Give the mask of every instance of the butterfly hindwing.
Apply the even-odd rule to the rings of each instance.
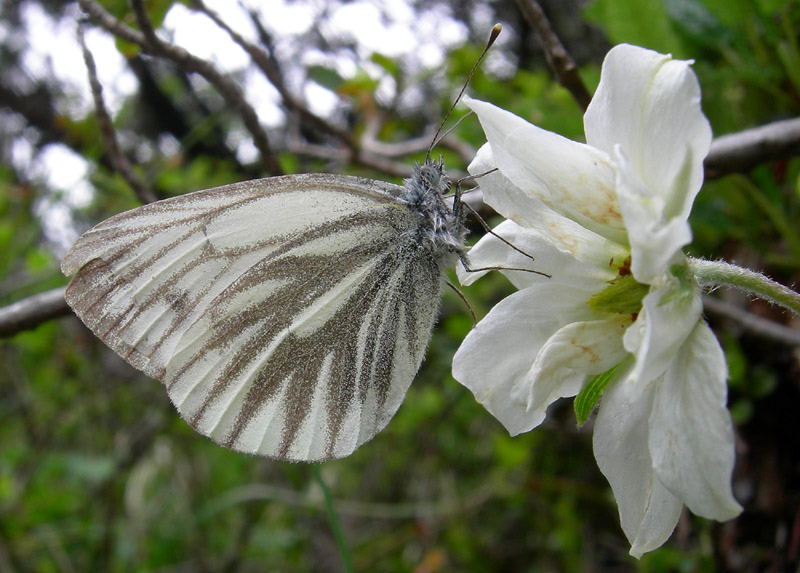
[[[367,179],[331,175],[296,175],[229,185],[152,204],[113,217],[83,235],[61,263],[65,274],[77,273],[67,290],[67,301],[94,333],[134,366],[163,381],[182,416],[201,433],[232,449],[284,459],[313,461],[345,456],[380,431],[395,413],[422,360],[437,311],[441,285],[439,262],[417,239],[418,215],[397,199],[404,188]]]

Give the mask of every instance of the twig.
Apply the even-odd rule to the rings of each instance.
[[[143,49],[149,49],[152,53],[168,58],[188,70],[193,71],[201,75],[212,84],[228,103],[232,105],[239,113],[247,130],[252,134],[254,144],[261,154],[262,164],[270,175],[283,175],[283,170],[271,148],[267,135],[260,123],[253,107],[247,102],[239,85],[230,78],[217,70],[209,61],[196,57],[184,49],[162,41],[158,37],[153,30],[148,18],[141,0],[132,0],[132,5],[136,14],[139,25],[143,28],[144,34],[148,41],[142,45]],[[82,5],[91,0],[80,0]]]
[[[555,74],[560,84],[566,88],[584,111],[591,101],[591,97],[578,72],[578,67],[575,61],[569,54],[550,24],[540,4],[535,0],[515,0],[518,7],[535,32],[542,46],[549,65]]]
[[[778,159],[782,159],[800,155],[800,117],[775,122],[755,128],[717,137],[712,143],[710,151],[704,162],[706,180],[716,178],[730,173],[745,172],[762,163]]]
[[[487,483],[452,499],[448,497],[420,502],[384,503],[334,499],[338,515],[352,517],[366,517],[372,519],[394,520],[415,519],[441,519],[456,516],[473,510],[491,500],[497,493],[494,485]],[[209,519],[219,512],[238,504],[249,503],[259,500],[268,500],[292,507],[296,507],[320,511],[324,509],[323,500],[318,499],[294,490],[265,484],[250,484],[237,487],[220,496],[209,508],[204,518]]]
[[[285,106],[296,113],[315,127],[336,137],[342,141],[349,147],[355,150],[355,141],[351,133],[327,122],[312,112],[290,93],[286,87],[280,70],[276,62],[264,49],[249,42],[220,18],[218,14],[207,7],[202,0],[191,0],[194,6],[205,14],[229,35],[233,41],[249,54],[252,60],[276,89],[279,93]]]
[[[363,149],[383,157],[400,157],[424,151],[429,147],[432,140],[433,134],[427,134],[401,142],[385,142],[374,138],[372,134],[365,135],[362,141]],[[438,141],[437,146],[456,152],[466,164],[470,163],[474,158],[476,151],[472,146],[454,137],[448,136]]]
[[[298,114],[302,120],[339,139],[347,146],[349,153],[347,157],[337,153],[337,157],[395,175],[407,175],[406,170],[399,170],[387,162],[368,155],[387,157],[397,157],[425,150],[430,143],[432,137],[426,136],[400,143],[386,143],[369,136],[374,134],[368,127],[359,145],[350,132],[331,124],[313,113],[291,94],[286,87],[280,70],[275,60],[264,49],[249,42],[234,30],[201,0],[192,0],[192,4],[205,14],[221,28],[244,50],[248,53],[255,64],[278,91],[286,108]],[[460,154],[466,164],[471,161],[475,153],[473,148],[452,138],[441,142],[442,146],[450,149]],[[254,20],[254,15],[249,13]]]
[[[730,319],[740,324],[753,334],[791,346],[800,346],[800,331],[790,328],[749,312],[734,305],[704,294],[703,301],[705,310],[716,315]]]
[[[252,136],[254,145],[260,150],[262,165],[267,172],[273,175],[278,175],[284,173],[272,150],[266,133],[260,124],[256,112],[245,99],[242,90],[231,78],[218,71],[210,62],[192,55],[184,49],[160,40],[152,30],[140,0],[132,0],[140,26],[150,33],[144,33],[133,29],[119,21],[94,0],[79,0],[80,7],[102,27],[117,37],[136,44],[146,53],[167,58],[188,70],[199,74],[205,78],[240,115],[245,126]]]
[[[352,156],[347,149],[307,143],[300,141],[293,140],[288,142],[288,150],[295,154],[344,163],[352,161]],[[411,164],[394,161],[373,154],[362,153],[356,163],[394,177],[407,177],[411,175],[413,169]]]
[[[19,332],[33,328],[44,321],[66,315],[71,312],[64,298],[65,287],[60,287],[46,292],[30,296],[5,307],[0,308],[0,338],[9,337]]]
[[[103,137],[112,167],[124,178],[142,203],[150,203],[156,201],[157,197],[144,185],[119,147],[112,121],[105,105],[102,92],[103,88],[98,79],[94,58],[85,43],[83,23],[79,23],[77,28],[78,40],[82,50],[95,107],[96,116],[99,124],[101,136]]]

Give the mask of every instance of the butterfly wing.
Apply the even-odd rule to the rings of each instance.
[[[67,302],[94,333],[132,365],[164,383],[181,416],[202,434],[231,449],[289,460],[315,461],[346,456],[381,430],[394,415],[422,361],[438,309],[442,277],[436,257],[418,241],[420,218],[397,199],[404,188],[367,179],[330,175],[293,175],[229,185],[158,202],[110,218],[82,236],[61,262],[64,274],[77,273],[66,291]]]

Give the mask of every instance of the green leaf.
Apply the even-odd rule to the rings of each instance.
[[[670,21],[676,29],[690,39],[693,46],[714,48],[727,42],[727,32],[721,25],[718,19],[698,0],[665,0],[665,8]]]
[[[619,363],[603,373],[592,377],[586,385],[574,399],[574,409],[579,427],[584,424],[590,415],[596,405],[609,382],[622,363]]]
[[[321,65],[313,65],[308,68],[308,76],[319,85],[332,91],[336,91],[341,87],[345,80],[337,71],[327,66]]]
[[[584,11],[587,20],[602,27],[612,44],[629,43],[656,50],[665,53],[670,53],[679,58],[687,57],[692,54],[683,54],[682,42],[671,26],[663,2],[648,0],[593,0]]]
[[[394,78],[398,81],[401,77],[401,70],[396,60],[393,59],[378,53],[371,54],[370,60],[382,68]]]

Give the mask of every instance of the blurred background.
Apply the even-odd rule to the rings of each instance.
[[[423,153],[497,21],[505,29],[470,84],[469,92],[572,139],[582,140],[582,106],[556,80],[520,0],[249,1],[105,0],[9,0],[0,3],[0,307],[33,299],[33,318],[3,329],[0,341],[0,571],[337,571],[345,568],[312,466],[247,457],[221,448],[192,431],[174,411],[161,384],[133,370],[57,304],[49,311],[33,296],[66,285],[58,260],[78,235],[100,220],[146,201],[255,177],[298,172],[350,173],[399,182]],[[321,465],[356,571],[796,571],[800,554],[800,431],[800,346],[789,317],[766,304],[718,291],[707,315],[726,352],[730,370],[729,404],[738,433],[734,492],[746,509],[738,519],[721,525],[684,513],[669,543],[638,561],[630,557],[609,487],[596,466],[591,447],[591,420],[579,430],[569,400],[555,406],[543,427],[513,439],[450,375],[451,356],[473,324],[468,309],[449,291],[426,361],[398,414],[381,434],[349,458]],[[691,60],[703,88],[703,106],[717,136],[800,115],[800,3],[782,0],[552,0],[540,3],[592,94],[603,57],[612,44],[629,42]],[[692,255],[734,261],[790,285],[800,284],[800,160],[775,158],[732,170],[712,171],[694,207]],[[438,149],[454,177],[462,173],[483,139],[477,120],[467,117]],[[479,318],[513,290],[501,276],[491,276],[464,291]]]

